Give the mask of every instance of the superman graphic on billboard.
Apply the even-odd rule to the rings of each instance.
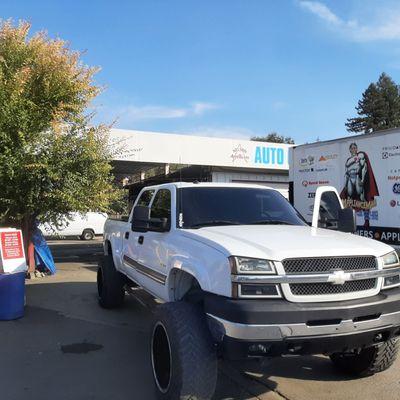
[[[343,199],[344,207],[351,207],[357,211],[364,210],[365,224],[367,227],[369,224],[369,210],[375,207],[377,203],[375,198],[379,195],[379,191],[370,160],[366,152],[358,150],[358,147],[356,143],[351,143],[349,147],[350,155],[345,164],[345,184],[340,196]]]

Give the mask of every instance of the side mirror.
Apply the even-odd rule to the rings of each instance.
[[[345,208],[338,211],[338,231],[350,233],[355,233],[357,228],[355,211],[353,209],[349,208]]]
[[[153,231],[160,232],[165,232],[170,230],[170,223],[168,219],[166,218],[150,218],[150,220],[149,229]]]
[[[338,213],[343,207],[340,197],[337,191],[334,187],[330,186],[321,186],[316,189],[313,212],[312,226],[316,228],[319,227],[330,229],[337,229]]]
[[[330,186],[322,186],[317,188],[315,198],[312,226],[349,233],[356,233],[356,219],[354,210],[350,208],[344,209],[339,194],[335,188]]]
[[[165,232],[170,230],[170,220],[167,218],[150,218],[150,208],[145,206],[136,206],[133,210],[133,215],[132,219],[131,226],[132,231],[145,232],[150,230],[157,232]]]
[[[150,208],[145,206],[135,206],[133,210],[133,214],[131,223],[131,227],[132,231],[136,231],[143,232],[147,231],[149,229],[150,221]]]

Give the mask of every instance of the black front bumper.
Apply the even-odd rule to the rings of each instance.
[[[344,335],[318,336],[285,338],[280,341],[266,340],[259,340],[257,341],[236,339],[225,336],[220,344],[219,348],[223,357],[227,359],[235,360],[250,357],[271,357],[285,355],[289,354],[293,355],[330,354],[340,352],[347,352],[356,349],[361,349],[375,345],[396,337],[400,335],[400,326],[392,327],[380,328],[376,330]]]
[[[249,355],[258,356],[274,356],[284,354],[308,354],[342,352],[357,348],[367,347],[400,335],[400,287],[381,292],[376,296],[348,301],[319,303],[292,303],[282,299],[277,300],[271,299],[260,300],[256,299],[233,299],[211,294],[207,294],[204,299],[204,308],[209,318],[211,330],[215,338],[219,340],[225,357],[232,358],[242,358]],[[281,337],[268,335],[264,338],[260,333],[259,326],[267,333],[269,328],[283,332]],[[256,338],[252,337],[251,333],[247,336],[246,332],[257,332]],[[236,330],[232,326],[241,328]],[[298,326],[302,327],[296,332]]]

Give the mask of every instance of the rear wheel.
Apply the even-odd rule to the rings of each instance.
[[[396,338],[362,350],[357,353],[335,353],[330,356],[331,359],[336,368],[342,372],[353,375],[362,376],[366,376],[381,372],[389,368],[395,362],[399,348],[400,341]]]
[[[95,236],[95,234],[93,230],[89,229],[85,229],[82,233],[80,237],[83,240],[93,240]]]
[[[157,307],[151,342],[151,359],[157,397],[164,400],[211,400],[215,390],[217,377],[217,359],[215,349],[208,328],[204,314],[198,306],[181,301],[163,304]]]
[[[97,274],[97,283],[99,304],[104,308],[115,308],[121,306],[123,303],[125,295],[125,291],[124,287],[125,281],[124,276],[119,272],[116,269],[111,255],[107,255],[100,261]]]

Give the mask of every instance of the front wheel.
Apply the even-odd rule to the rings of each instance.
[[[81,240],[93,240],[95,236],[95,234],[93,230],[89,229],[85,229],[80,236]]]
[[[354,352],[350,353],[333,353],[330,357],[335,367],[342,372],[352,375],[363,376],[368,376],[388,369],[395,361],[399,349],[400,341],[396,338],[387,341],[368,348],[364,349],[357,353]]]
[[[151,357],[152,367],[156,388],[157,399],[168,400],[208,400],[212,398],[215,390],[217,378],[217,360],[216,353],[206,321],[205,316],[200,307],[183,301],[168,303],[158,306],[156,310],[151,341]]]

